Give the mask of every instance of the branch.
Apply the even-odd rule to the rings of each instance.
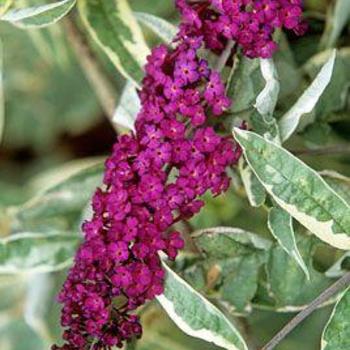
[[[225,48],[218,59],[215,69],[219,72],[224,68],[228,60],[235,45],[235,43],[233,40],[229,40]]]
[[[299,155],[312,156],[333,155],[338,155],[336,154],[343,155],[350,155],[350,146],[346,144],[338,144],[340,145],[336,145],[328,147],[315,149],[300,149],[290,150],[292,154]]]
[[[95,93],[104,112],[110,121],[115,130],[118,131],[117,126],[112,121],[116,104],[117,94],[113,85],[106,77],[99,63],[91,49],[85,37],[84,37],[74,21],[72,17],[67,17],[64,23],[68,39],[78,59],[78,61],[84,73]]]
[[[305,319],[319,307],[327,301],[334,295],[339,292],[346,287],[350,285],[350,272],[346,274],[327,289],[318,297],[314,300],[302,311],[295,317],[279,332],[260,350],[272,350],[295,328]]]

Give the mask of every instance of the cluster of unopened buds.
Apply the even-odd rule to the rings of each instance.
[[[251,57],[270,57],[276,47],[271,36],[275,28],[284,26],[300,32],[304,26],[300,19],[301,9],[299,0],[228,0],[196,1],[176,0],[181,16],[180,30],[174,41],[175,49],[162,45],[153,49],[145,68],[146,75],[139,95],[142,107],[137,119],[134,133],[120,136],[114,146],[112,155],[106,161],[103,187],[97,190],[93,198],[93,218],[83,225],[84,241],[76,255],[74,263],[58,299],[63,305],[61,323],[65,329],[64,334],[65,346],[53,346],[54,350],[110,349],[115,346],[122,347],[125,341],[141,336],[142,330],[138,316],[133,313],[137,308],[163,292],[164,274],[158,252],[163,251],[172,261],[185,245],[180,233],[171,229],[176,222],[187,220],[200,211],[204,204],[200,197],[209,190],[216,196],[227,190],[230,182],[226,172],[227,167],[235,165],[241,155],[241,151],[230,135],[226,136],[219,117],[232,103],[225,93],[225,86],[218,72],[210,68],[207,61],[199,56],[200,49],[207,48],[219,53],[224,49],[228,40],[233,40],[242,47],[245,54]]]

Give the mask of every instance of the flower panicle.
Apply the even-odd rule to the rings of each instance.
[[[245,54],[251,57],[271,55],[273,51],[265,48],[271,45],[273,28],[284,26],[299,32],[301,24],[298,13],[299,0],[217,1],[197,1],[176,0],[182,19],[179,32],[175,40],[175,48],[171,49],[164,45],[154,48],[148,58],[140,93],[141,109],[137,117],[134,133],[119,136],[110,157],[106,160],[103,184],[95,193],[92,200],[93,217],[83,224],[84,241],[78,250],[74,262],[58,298],[62,306],[61,323],[65,330],[63,336],[65,344],[61,346],[53,345],[52,350],[98,350],[122,347],[125,342],[142,335],[142,328],[138,316],[133,313],[137,308],[163,292],[164,274],[158,253],[162,251],[173,261],[184,246],[184,241],[178,231],[172,230],[173,224],[180,220],[188,220],[201,210],[204,204],[200,197],[209,190],[215,197],[227,190],[230,182],[226,169],[236,164],[242,151],[232,138],[222,135],[218,118],[231,104],[219,72],[210,68],[208,62],[199,56],[200,49],[204,47],[220,51],[228,40],[233,39],[242,46]],[[266,27],[276,10],[281,21]],[[257,28],[253,41],[247,39]],[[240,27],[240,34],[236,34],[236,26]]]

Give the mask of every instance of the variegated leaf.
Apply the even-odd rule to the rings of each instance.
[[[280,130],[281,138],[283,142],[287,140],[296,130],[303,116],[308,113],[312,112],[318,101],[325,90],[329,84],[331,80],[336,57],[336,51],[334,50],[331,55],[331,56],[322,68],[312,83],[305,91],[302,95],[286,114],[283,115],[279,122],[279,126]]]
[[[249,166],[245,165],[242,159],[239,164],[239,168],[241,177],[248,199],[251,206],[255,207],[259,207],[265,203],[266,197],[266,192],[264,188],[259,181]]]
[[[135,130],[134,126],[136,119],[138,113],[140,109],[140,102],[138,94],[137,94],[135,86],[129,82],[127,82],[121,95],[119,103],[114,113],[112,121],[116,124],[128,130]]]
[[[236,139],[243,149],[246,160],[267,191],[279,205],[298,221],[321,239],[333,246],[345,250],[350,249],[350,207],[322,178],[319,174],[289,152],[278,145],[265,139],[256,133],[235,128],[234,133]]]
[[[278,242],[291,258],[294,259],[301,268],[305,274],[308,280],[310,280],[310,276],[306,265],[301,256],[296,243],[292,217],[285,211],[279,208],[274,207],[270,209],[268,219],[268,226],[272,235],[276,238]]]
[[[42,28],[55,23],[65,16],[68,12],[72,9],[76,2],[76,0],[64,0],[62,1],[58,1],[53,3],[30,7],[26,8],[12,9],[6,12],[0,19],[11,23],[16,26],[24,29],[33,28]]]
[[[78,7],[84,24],[93,38],[99,45],[122,75],[138,86],[143,76],[143,72],[142,67],[146,61],[149,50],[143,37],[142,32],[131,10],[127,0],[78,0]]]
[[[162,18],[155,16],[151,14],[140,12],[136,12],[135,15],[139,22],[146,26],[162,39],[166,43],[170,44],[174,39],[177,33],[177,28],[173,25],[167,21]]]
[[[189,335],[194,337],[199,338],[228,350],[248,350],[247,346],[243,339],[237,330],[224,314],[200,294],[196,291],[186,282],[166,265],[164,264],[165,272],[166,270],[165,289],[163,294],[157,298],[159,302],[170,317],[180,329]]]
[[[350,348],[350,287],[344,293],[341,299],[337,303],[326,326],[322,335],[321,350],[344,350]]]
[[[48,272],[57,271],[68,267],[71,263],[78,245],[80,241],[80,237],[71,233],[64,232],[62,233],[19,233],[0,240],[0,273],[12,274],[13,273],[38,272]]]

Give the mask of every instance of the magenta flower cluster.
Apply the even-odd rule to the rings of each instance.
[[[162,44],[152,50],[145,68],[146,75],[139,95],[142,107],[136,121],[135,132],[120,136],[114,146],[112,155],[105,162],[104,185],[92,196],[93,218],[83,224],[84,242],[79,249],[67,279],[59,295],[59,302],[63,304],[61,323],[65,330],[63,336],[65,344],[61,346],[53,345],[52,350],[65,350],[110,349],[115,346],[122,347],[125,342],[142,335],[142,329],[138,316],[133,312],[140,306],[163,292],[164,274],[158,253],[163,251],[172,261],[185,244],[179,232],[171,229],[177,221],[187,220],[200,211],[204,204],[200,197],[209,190],[216,196],[227,190],[230,182],[226,172],[227,167],[235,165],[242,152],[231,136],[225,136],[225,131],[219,117],[232,104],[225,92],[225,87],[218,71],[209,68],[208,62],[199,55],[204,47],[221,51],[228,39],[234,39],[242,46],[246,55],[267,57],[273,53],[271,36],[274,28],[283,25],[300,31],[299,0],[253,1],[196,1],[176,0],[177,5],[182,15],[180,30],[174,42],[175,48],[171,49]]]
[[[277,48],[277,44],[273,39],[273,34],[277,28],[284,28],[289,30],[293,30],[296,35],[303,35],[307,28],[306,22],[302,18],[302,0],[214,0],[196,1],[178,0],[177,3],[184,16],[185,20],[181,27],[184,34],[190,31],[199,35],[203,35],[208,49],[222,51],[226,40],[232,40],[240,46],[247,57],[254,58],[258,57],[265,58],[270,58]]]

